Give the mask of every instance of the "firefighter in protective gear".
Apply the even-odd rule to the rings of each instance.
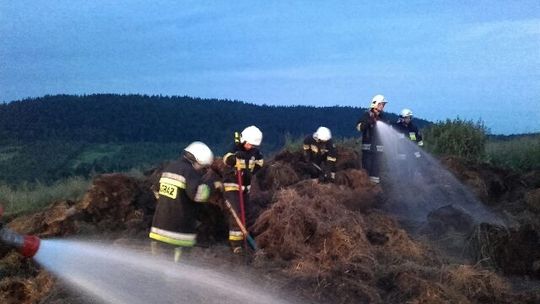
[[[264,162],[263,157],[259,149],[263,136],[262,132],[255,126],[249,126],[242,131],[235,139],[235,143],[224,156],[223,160],[226,165],[223,179],[224,195],[225,199],[229,201],[237,214],[241,215],[240,208],[240,195],[242,195],[245,208],[247,223],[243,223],[248,227],[252,224],[250,221],[255,219],[250,215],[249,194],[252,176],[262,167]],[[240,228],[237,224],[232,215],[229,214],[228,218],[229,228],[229,242],[234,253],[240,253],[242,249],[241,246],[244,240],[244,236]],[[241,185],[237,182],[240,178]]]
[[[418,146],[423,146],[423,142],[422,137],[417,127],[412,123],[413,113],[410,109],[402,109],[400,116],[396,123],[391,125],[401,134],[400,138],[404,138],[406,137],[412,141],[417,143]]]
[[[303,152],[304,160],[312,166],[313,170],[310,169],[311,177],[316,178],[323,182],[335,182],[336,162],[336,148],[332,140],[331,132],[327,127],[320,126],[313,135],[308,136],[304,139],[303,146]]]
[[[420,149],[416,148],[411,148],[406,141],[409,140],[413,142],[418,146],[423,146],[423,139],[417,127],[412,123],[413,113],[410,109],[405,108],[401,111],[400,116],[396,122],[391,125],[398,132],[397,151],[397,160],[404,163],[401,165],[403,168],[404,174],[402,174],[404,178],[409,178],[414,177],[415,164],[415,160],[421,157]]]
[[[156,254],[164,249],[173,251],[175,263],[179,260],[183,248],[189,248],[194,246],[196,242],[196,219],[198,215],[199,204],[206,203],[215,187],[213,181],[203,181],[203,176],[206,168],[213,163],[213,153],[206,144],[196,141],[187,146],[178,160],[172,162],[164,168],[159,181],[159,187],[158,200],[149,236],[151,240],[152,253]]]
[[[358,131],[362,133],[362,166],[368,173],[370,180],[374,183],[380,183],[380,164],[382,159],[383,145],[380,139],[380,135],[377,131],[377,122],[383,118],[382,113],[387,102],[383,95],[375,95],[373,98],[369,108],[358,121],[356,127]]]

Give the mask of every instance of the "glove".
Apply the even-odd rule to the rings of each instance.
[[[213,184],[215,190],[219,191],[223,191],[223,184],[222,182],[218,180],[219,181],[214,181]]]
[[[327,174],[323,174],[319,176],[319,183],[325,183],[329,182],[329,180],[327,176],[325,175]]]
[[[424,145],[423,141],[419,141],[418,144],[418,146],[423,146]]]

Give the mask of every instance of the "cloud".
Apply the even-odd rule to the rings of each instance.
[[[540,19],[535,19],[513,20],[478,23],[467,25],[467,28],[457,35],[458,40],[466,41],[475,40],[495,38],[496,39],[509,39],[513,40],[523,38],[530,38],[531,36],[535,39],[540,39]]]

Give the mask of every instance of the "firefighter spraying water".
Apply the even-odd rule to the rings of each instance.
[[[24,257],[30,258],[34,256],[37,252],[40,246],[40,240],[38,237],[30,235],[22,235],[13,231],[6,226],[1,219],[3,212],[3,208],[4,207],[0,206],[0,246],[5,246],[11,248],[17,249]]]

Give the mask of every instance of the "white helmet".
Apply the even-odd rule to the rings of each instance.
[[[384,96],[379,94],[380,95],[375,95],[372,100],[370,108],[374,108],[381,104],[381,103],[386,104],[387,102]]]
[[[327,141],[331,139],[332,137],[331,132],[328,128],[321,126],[320,126],[313,135],[313,138],[317,140],[323,141]]]
[[[198,141],[195,141],[188,145],[184,150],[185,151],[190,153],[195,159],[198,164],[205,167],[211,165],[213,162],[214,156],[211,150],[207,145],[202,142]]]
[[[263,136],[262,132],[255,126],[252,125],[244,129],[241,133],[241,142],[246,142],[252,145],[256,146],[260,146]]]
[[[409,109],[406,108],[401,111],[401,117],[405,118],[408,117],[412,117],[413,115],[412,111]]]

